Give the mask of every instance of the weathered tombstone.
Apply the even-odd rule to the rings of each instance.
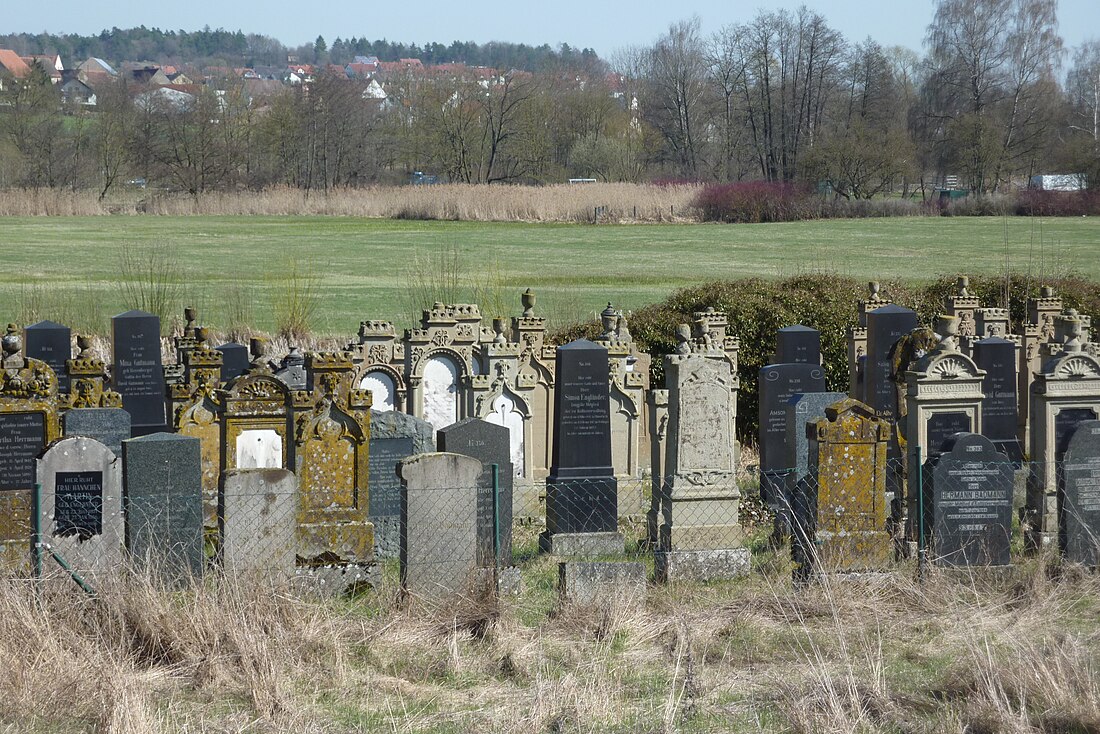
[[[792,467],[786,464],[789,458],[787,451],[786,405],[792,395],[799,393],[818,393],[826,390],[824,371],[819,363],[801,363],[797,364],[773,364],[761,368],[758,381],[759,409],[760,485],[762,499],[773,509],[779,507],[782,501],[787,474]]]
[[[777,333],[777,347],[774,364],[800,363],[805,364],[820,365],[821,359],[820,332],[815,329],[801,325],[794,325],[779,329]]]
[[[638,603],[644,599],[646,590],[646,572],[644,564],[637,562],[593,562],[565,561],[559,563],[559,596],[562,601],[583,606],[610,606],[619,603]]]
[[[296,346],[292,346],[288,354],[282,359],[278,370],[273,374],[279,379],[292,391],[309,389],[307,378],[306,361],[304,357]]]
[[[1067,443],[1061,464],[1058,496],[1060,539],[1060,549],[1067,560],[1091,567],[1100,566],[1100,420],[1087,420],[1078,423]]]
[[[43,542],[47,543],[77,572],[83,574],[102,574],[117,571],[123,562],[122,474],[120,461],[107,446],[91,438],[72,437],[53,442],[38,461],[38,479],[42,489],[39,511]]]
[[[165,433],[157,433],[123,441],[123,488],[126,547],[136,563],[153,573],[174,580],[181,580],[201,574],[205,560],[204,551],[200,440],[195,438]]]
[[[221,401],[221,416],[220,455],[222,472],[238,469],[291,469],[295,467],[294,442],[291,420],[293,403],[290,391],[282,381],[275,377],[261,359],[256,359],[248,373],[233,380],[217,395]]]
[[[436,431],[438,451],[465,455],[480,460],[483,470],[478,482],[477,520],[478,552],[478,566],[484,568],[512,566],[512,508],[513,468],[510,459],[510,437],[508,428],[476,418],[469,418]],[[494,497],[492,464],[497,464],[497,491]]]
[[[558,348],[556,355],[555,419],[553,465],[547,479],[546,530],[540,538],[540,546],[549,552],[561,555],[594,555],[623,553],[624,538],[617,530],[617,485],[612,464],[609,406],[609,362],[606,348],[587,340],[580,339]]]
[[[220,379],[222,383],[226,383],[246,373],[250,365],[249,347],[235,343],[226,343],[215,348],[222,353],[223,357]]]
[[[1044,365],[1042,371],[1035,376],[1030,395],[1030,459],[1026,506],[1021,518],[1026,546],[1030,551],[1058,543],[1059,533],[1057,469],[1076,427],[1083,422],[1100,419],[1100,361],[1085,351],[1081,339],[1083,330],[1080,318],[1069,318],[1064,329],[1066,340],[1059,355]]]
[[[891,303],[889,299],[880,296],[880,285],[876,280],[868,283],[869,289],[868,299],[859,301],[857,312],[858,321],[857,325],[848,329],[847,336],[849,379],[849,396],[853,399],[862,400],[864,396],[864,376],[866,361],[868,330],[867,325],[867,314],[872,311]]]
[[[369,481],[370,393],[351,386],[353,367],[349,352],[310,353],[307,364],[307,382],[314,385],[313,392],[296,392],[295,415],[295,454],[300,493],[298,562],[303,566],[363,567],[373,562],[374,528],[368,519]]]
[[[396,471],[400,462],[416,454],[430,453],[434,451],[433,428],[428,422],[405,413],[390,411],[381,412],[371,410],[371,436],[369,448],[369,520],[374,524],[375,552],[379,558],[397,558],[400,550],[401,516],[401,485]]]
[[[223,357],[220,352],[207,346],[205,329],[196,329],[195,341],[183,355],[184,374],[181,380],[168,386],[169,421],[172,431],[180,435],[198,438],[201,444],[205,523],[212,536],[216,536],[219,477],[222,468],[224,392],[219,389]]]
[[[846,393],[828,392],[796,393],[789,398],[784,406],[786,431],[785,454],[782,465],[789,468],[783,478],[782,493],[776,514],[775,529],[775,540],[783,541],[790,536],[794,497],[800,484],[805,481],[809,471],[809,442],[807,438],[807,425],[825,417],[825,408],[847,398]]]
[[[2,341],[3,355],[0,364],[0,564],[11,570],[25,569],[29,560],[29,540],[31,529],[31,495],[36,479],[36,459],[45,447],[58,437],[58,402],[57,381],[52,369],[43,361],[25,357],[21,354],[22,340],[14,324],[9,324]]]
[[[1017,436],[1018,419],[1017,368],[1017,345],[1012,341],[999,337],[984,337],[974,342],[973,357],[977,368],[986,372],[982,385],[983,396],[981,413],[982,421],[982,434],[991,439],[999,452],[1007,455],[1013,462],[1018,463],[1022,460],[1022,449]]]
[[[397,467],[402,484],[401,507],[402,528],[400,547],[400,560],[402,587],[408,593],[422,599],[438,601],[456,594],[465,594],[473,591],[477,578],[477,504],[478,482],[482,469],[481,462],[468,456],[450,453],[432,453],[417,455],[404,460]]]
[[[732,376],[729,363],[699,355],[678,355],[665,357],[665,371],[669,394],[669,421],[665,465],[667,474],[662,501],[663,520],[655,560],[656,578],[661,581],[685,579],[705,580],[736,577],[748,572],[750,552],[743,546],[744,534],[739,521],[740,491],[737,485],[731,435],[734,429],[730,408]]]
[[[122,456],[122,441],[131,438],[131,415],[121,408],[80,408],[67,411],[62,415],[63,433],[66,437],[80,436],[90,438],[102,443],[117,456]]]
[[[1012,518],[1013,470],[1011,461],[987,438],[978,434],[964,432],[953,435],[942,445],[942,452],[930,459],[923,467],[925,516],[925,532],[931,534],[933,563],[943,566],[997,566],[1010,564],[1010,545]]]
[[[115,390],[122,395],[122,407],[130,414],[133,435],[138,436],[167,430],[165,411],[166,403],[166,388],[162,368],[159,317],[139,310],[134,310],[112,317],[113,371],[113,385]]]
[[[72,357],[71,329],[63,325],[49,320],[45,320],[24,328],[24,353],[26,357],[38,359],[48,364],[54,371],[58,381],[59,393],[69,393],[70,385],[67,363]]]
[[[796,496],[793,554],[797,565],[796,576],[804,580],[815,572],[876,570],[886,567],[892,555],[892,542],[887,530],[885,505],[886,455],[889,427],[869,406],[849,399],[827,407],[825,418],[806,426],[810,461],[809,475]]]
[[[219,530],[218,558],[221,568],[228,573],[258,575],[273,581],[287,581],[294,571],[296,546],[295,527],[298,509],[298,488],[296,475],[286,469],[232,469],[223,475],[218,510]]]

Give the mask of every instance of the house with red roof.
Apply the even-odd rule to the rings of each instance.
[[[5,85],[11,83],[15,80],[24,78],[30,74],[31,70],[27,63],[17,54],[13,51],[9,49],[0,49],[0,90],[5,89]]]

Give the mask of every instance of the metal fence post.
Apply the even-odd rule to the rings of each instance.
[[[36,482],[32,494],[31,512],[32,536],[31,540],[32,548],[32,571],[34,579],[42,579],[42,538],[41,515],[41,484]]]
[[[923,580],[923,576],[926,559],[925,514],[923,473],[922,450],[918,444],[915,448],[918,493],[918,525],[919,529],[918,536],[918,580]]]
[[[500,547],[500,527],[499,496],[499,465],[494,462],[491,466],[491,471],[493,502],[494,542],[494,566],[499,565]]]

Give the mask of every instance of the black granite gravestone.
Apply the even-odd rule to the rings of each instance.
[[[221,371],[221,382],[226,383],[246,373],[250,365],[250,357],[248,348],[244,345],[233,343],[228,343],[216,347],[217,351],[221,352],[223,356],[223,363]]]
[[[171,580],[184,579],[201,573],[204,567],[202,472],[199,438],[166,433],[158,433],[123,441],[123,491],[126,547],[136,562]]]
[[[513,477],[513,465],[510,459],[510,433],[508,428],[476,418],[468,418],[436,431],[438,451],[462,454],[478,459],[483,468],[479,481],[477,507],[478,567],[493,567],[494,551],[499,530],[499,551],[497,557],[500,567],[512,566],[511,544]],[[492,464],[497,464],[497,488],[494,496],[492,477]]]
[[[66,361],[72,358],[71,345],[71,329],[61,324],[46,320],[24,328],[24,356],[46,362],[54,371],[57,377],[59,393],[69,393],[70,383]]]
[[[32,489],[36,481],[36,459],[45,447],[46,432],[44,415],[40,413],[0,413],[0,490]]]
[[[122,448],[122,441],[131,438],[131,416],[125,410],[118,408],[79,408],[68,410],[62,415],[63,431],[64,436],[81,436],[94,439],[105,445],[117,456],[121,456]]]
[[[1070,440],[1079,424],[1088,421],[1096,420],[1100,418],[1092,408],[1067,408],[1061,410],[1055,415],[1054,422],[1055,436],[1054,434],[1055,461],[1062,461],[1063,455],[1067,449]]]
[[[793,468],[789,464],[790,458],[787,451],[787,403],[795,393],[819,393],[825,391],[824,369],[817,363],[798,364],[774,364],[760,368],[758,382],[759,408],[759,442],[760,452],[761,498],[773,508],[777,508],[782,501],[787,472]]]
[[[132,417],[131,431],[135,437],[166,430],[165,406],[166,390],[162,367],[160,340],[160,317],[141,311],[133,310],[116,316],[112,320],[113,350],[114,359],[113,388],[123,396],[123,407]]]
[[[976,341],[973,348],[973,358],[978,368],[987,372],[982,385],[984,395],[981,407],[982,415],[982,434],[992,440],[999,451],[1005,454],[1014,462],[1019,463],[1022,459],[1022,450],[1017,435],[1018,413],[1017,384],[1017,347],[1014,342],[998,337],[988,337]]]
[[[924,472],[926,520],[924,529],[932,535],[932,556],[935,564],[943,566],[1009,565],[1010,561],[1010,545],[1012,518],[1013,475],[1012,462],[986,437],[971,433],[956,433],[942,445],[943,452],[925,463]]]
[[[74,471],[66,472],[58,471],[55,475],[54,517],[55,527],[54,534],[62,537],[75,536],[86,538],[103,533],[103,471]]]
[[[375,553],[379,558],[395,558],[399,554],[401,530],[401,483],[396,471],[398,463],[414,455],[433,451],[433,430],[430,424],[413,416],[399,412],[371,410],[371,436],[368,455],[368,517],[374,525]]]
[[[779,329],[777,333],[777,347],[774,364],[799,363],[818,365],[821,363],[820,344],[820,331],[800,324]]]
[[[548,535],[617,532],[617,489],[612,462],[609,402],[609,361],[606,347],[581,338],[558,348],[556,354],[555,425],[551,469],[547,481],[546,518]]]
[[[1067,560],[1091,567],[1100,566],[1100,421],[1088,420],[1078,424],[1069,439],[1061,466],[1058,495],[1060,547]]]
[[[936,412],[929,416],[926,422],[926,430],[927,442],[924,454],[924,459],[930,459],[943,451],[944,444],[957,433],[968,433],[972,429],[970,418],[966,413],[958,412]]]
[[[890,422],[896,421],[897,394],[895,383],[890,379],[891,367],[889,355],[891,349],[897,341],[918,326],[918,316],[913,310],[890,304],[867,313],[867,352],[864,370],[864,393],[863,402],[875,410],[876,415]]]

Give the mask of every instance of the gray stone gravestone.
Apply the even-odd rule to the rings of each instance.
[[[375,553],[378,558],[395,558],[399,556],[401,525],[401,486],[396,470],[401,461],[417,454],[434,452],[433,428],[428,422],[407,414],[393,411],[371,411],[371,432],[368,461],[368,518],[374,525]]]
[[[483,468],[478,485],[478,566],[488,568],[497,565],[504,567],[512,565],[512,519],[513,465],[510,459],[510,432],[508,428],[476,418],[468,418],[437,431],[437,444],[439,451],[463,454],[479,460]],[[492,464],[497,464],[497,490],[494,497],[492,474]],[[497,560],[494,564],[494,553]]]
[[[820,344],[820,331],[800,324],[779,329],[777,333],[777,348],[774,364],[797,363],[820,365],[821,361]]]
[[[226,383],[246,373],[250,366],[250,357],[248,347],[235,343],[226,343],[215,348],[223,354],[223,360],[220,379],[222,383]]]
[[[62,415],[63,431],[65,436],[81,436],[94,439],[104,444],[117,456],[122,455],[122,441],[131,438],[131,418],[129,413],[120,408],[79,408],[70,410]]]
[[[67,367],[67,361],[72,358],[71,330],[67,326],[51,321],[45,320],[24,328],[24,355],[47,363],[54,371],[58,381],[59,393],[68,393],[70,388],[70,380]]]
[[[47,444],[46,419],[42,413],[0,413],[0,490],[16,490],[32,488],[36,481],[36,459]]]
[[[783,492],[776,518],[777,537],[785,537],[789,534],[794,494],[797,490],[799,483],[804,481],[809,472],[809,440],[807,436],[807,425],[824,418],[826,408],[847,398],[847,393],[831,392],[815,392],[811,393],[795,393],[787,401],[784,408],[786,414],[784,420],[786,432],[785,454],[781,464],[789,468],[784,478]]]
[[[1078,424],[1069,439],[1062,460],[1058,496],[1060,536],[1060,547],[1067,560],[1091,567],[1100,566],[1100,421],[1088,420]]]
[[[291,347],[289,352],[280,363],[279,367],[274,376],[281,380],[292,391],[309,389],[305,359],[297,347]]]
[[[646,572],[644,564],[637,562],[587,562],[569,561],[559,563],[559,596],[563,601],[584,606],[605,606],[617,603],[638,603],[644,600],[646,588]]]
[[[986,372],[982,386],[983,398],[981,407],[982,421],[982,433],[993,441],[999,451],[1005,454],[1014,462],[1019,463],[1022,459],[1022,448],[1017,436],[1019,417],[1018,413],[1017,346],[1014,342],[998,337],[987,337],[975,341],[973,348],[973,358],[978,368]]]
[[[201,573],[204,565],[203,522],[200,439],[165,433],[157,433],[123,441],[125,536],[127,549],[137,564],[169,579],[181,580]]]
[[[114,389],[122,395],[123,407],[131,416],[132,433],[136,436],[165,431],[167,427],[165,414],[166,398],[166,388],[162,366],[159,317],[139,310],[132,310],[112,318],[113,354],[114,359],[113,374]]]
[[[123,533],[121,463],[107,446],[90,438],[72,437],[53,442],[37,463],[38,479],[42,487],[39,511],[43,538],[74,570],[83,575],[117,572],[122,566]]]
[[[223,475],[219,503],[219,562],[224,572],[257,576],[276,581],[288,580],[294,572],[296,543],[295,536],[299,494],[296,475],[286,469],[237,469],[228,471]]]
[[[1010,544],[1012,520],[1013,470],[1011,461],[986,437],[971,433],[957,433],[942,444],[942,452],[926,462],[923,472],[924,483],[925,529],[932,537],[932,556],[935,563],[942,566],[996,566],[1010,564]]]
[[[540,538],[540,547],[549,552],[561,555],[595,555],[623,553],[625,540],[617,530],[617,488],[612,460],[609,396],[609,361],[607,348],[581,338],[556,349],[556,383],[554,397],[553,465],[547,479],[546,530]]]
[[[759,432],[761,496],[773,509],[777,509],[782,501],[787,474],[792,467],[786,463],[789,459],[787,444],[788,435],[786,426],[787,404],[792,395],[800,393],[818,393],[826,391],[824,369],[818,364],[797,364],[774,364],[760,368],[758,381],[759,399]]]
[[[450,453],[429,453],[410,457],[399,464],[398,473],[402,482],[400,564],[403,590],[421,599],[439,601],[456,594],[464,594],[472,591],[477,580],[477,504],[478,482],[482,469],[481,463],[471,457]]]

